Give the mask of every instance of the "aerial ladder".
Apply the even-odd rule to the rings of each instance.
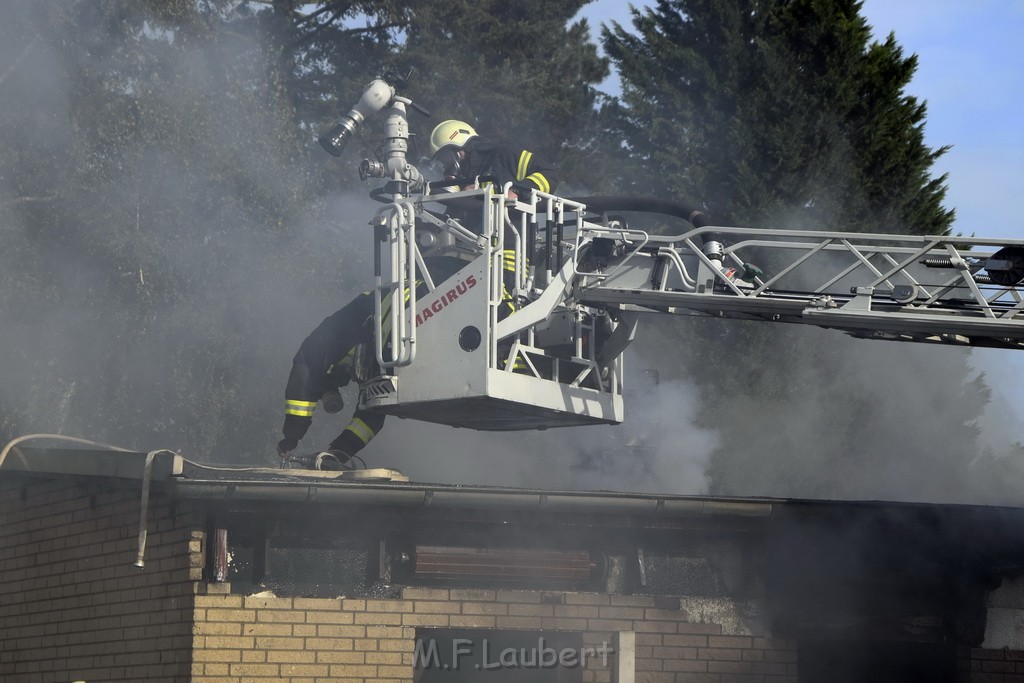
[[[386,131],[380,159],[362,161],[361,177],[385,182],[370,194],[383,203],[373,218],[377,340],[357,364],[361,406],[401,417],[473,429],[507,431],[623,422],[624,351],[635,338],[641,313],[664,313],[803,324],[838,330],[856,337],[978,347],[1024,349],[1024,240],[742,228],[713,225],[699,212],[678,201],[616,197],[567,198],[536,191],[514,199],[486,178],[465,179],[457,188],[426,180],[409,161],[408,106],[425,113],[384,80],[375,80],[342,122],[320,140],[327,150],[337,155],[360,123],[371,114],[384,114]],[[684,219],[693,227],[671,237],[632,227],[620,216],[637,211]]]

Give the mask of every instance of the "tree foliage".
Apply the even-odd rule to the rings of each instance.
[[[856,2],[845,0],[665,0],[634,17],[634,33],[616,25],[604,32],[604,48],[624,79],[621,99],[604,98],[596,89],[609,70],[577,14],[587,0],[422,3],[411,0],[142,0],[14,0],[0,25],[0,237],[0,440],[21,433],[62,431],[141,448],[166,445],[203,459],[273,463],[283,387],[291,357],[305,333],[366,285],[370,236],[365,223],[374,210],[354,172],[359,158],[374,155],[380,128],[371,120],[339,161],[326,156],[314,140],[357,100],[367,82],[386,71],[415,73],[403,93],[435,114],[410,124],[423,138],[442,118],[468,118],[484,133],[555,157],[569,188],[643,192],[703,202],[721,222],[922,233],[948,231],[953,214],[942,206],[945,178],[930,178],[932,163],[944,150],[923,145],[924,106],[905,92],[917,60],[903,55],[893,36],[873,44]],[[872,343],[733,322],[685,320],[647,328],[644,363],[687,382],[679,396],[700,395],[701,443],[718,443],[710,469],[715,492],[796,495],[893,495],[923,462],[939,472],[919,495],[945,499],[971,467],[976,418],[987,397],[984,379],[972,375],[965,355],[952,353],[937,360],[911,346],[891,356]],[[993,454],[982,461],[985,481],[995,480],[1007,459]],[[656,473],[670,472],[674,446],[660,444]]]
[[[946,177],[930,178],[931,166],[946,148],[930,149],[924,143],[925,105],[905,92],[916,66],[916,57],[904,57],[893,36],[873,43],[858,2],[850,0],[661,0],[650,11],[634,11],[632,32],[616,24],[603,32],[604,46],[623,79],[621,97],[607,103],[601,114],[606,138],[624,141],[619,186],[635,191],[674,196],[704,205],[718,224],[876,232],[947,233],[954,214],[942,206]],[[660,345],[682,349],[678,373],[697,382],[705,398],[701,424],[723,435],[710,466],[712,489],[718,492],[837,497],[872,495],[961,499],[976,443],[976,422],[988,397],[985,381],[971,372],[966,353],[945,353],[838,338],[832,333],[728,321],[661,322]],[[934,475],[907,482],[922,467]],[[664,356],[655,346],[648,355]],[[759,263],[771,273],[772,262]]]
[[[331,0],[326,2],[215,0],[78,1],[22,0],[9,4],[0,33],[0,219],[5,248],[0,255],[0,376],[0,439],[29,431],[65,431],[138,447],[160,442],[202,457],[258,459],[272,455],[287,367],[304,334],[366,284],[373,204],[340,193],[368,189],[354,177],[359,158],[374,155],[377,136],[372,122],[338,163],[326,155],[314,140],[357,100],[367,82],[389,69],[430,63],[446,76],[442,82],[422,68],[409,94],[424,105],[470,118],[484,109],[459,110],[485,84],[499,94],[486,105],[508,109],[494,132],[531,136],[555,125],[562,134],[592,108],[593,87],[606,68],[587,39],[586,24],[565,25],[582,2],[547,2],[535,16],[499,8],[492,18],[480,5],[471,19],[401,0]],[[505,78],[480,73],[458,101],[450,98],[458,69],[441,69],[452,48],[425,35],[450,19],[449,36],[489,57],[468,69],[496,68]],[[526,36],[541,35],[542,55],[526,48]],[[542,78],[553,59],[566,71]]]
[[[830,229],[925,233],[948,232],[954,213],[940,206],[945,193],[945,177],[930,179],[931,165],[946,149],[930,150],[922,140],[926,106],[905,92],[916,67],[916,56],[906,57],[892,35],[884,43],[870,42],[870,30],[855,0],[662,0],[650,11],[635,14],[635,34],[618,25],[604,30],[604,46],[623,77],[622,100],[610,102],[605,112],[611,134],[622,139],[633,162],[631,176],[656,192],[684,192],[705,203],[713,216],[724,224],[785,224]]]
[[[3,44],[29,55],[7,73],[0,123],[4,130],[3,226],[10,239],[3,255],[2,315],[16,324],[4,325],[5,415],[11,431],[67,429],[132,445],[160,439],[198,453],[252,452],[274,433],[275,402],[261,395],[269,373],[288,361],[271,352],[296,302],[334,279],[344,250],[327,261],[318,245],[303,244],[302,232],[317,221],[317,169],[309,164],[309,141],[298,126],[289,87],[291,73],[281,70],[280,45],[249,26],[260,19],[239,3],[22,2],[5,32]],[[63,420],[52,420],[54,406],[62,406]]]
[[[413,91],[435,116],[419,128],[427,135],[435,123],[448,118],[464,119],[474,124],[483,135],[542,151],[556,160],[570,181],[585,174],[579,148],[597,98],[596,86],[608,75],[607,60],[600,58],[590,36],[586,19],[572,20],[588,0],[577,0],[506,2],[499,0],[453,0],[449,2],[425,3],[417,9],[416,21],[409,25],[405,42],[393,61],[398,69],[416,69]]]

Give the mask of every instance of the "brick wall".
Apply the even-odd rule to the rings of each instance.
[[[182,502],[174,510],[156,489],[152,497],[145,569],[134,568],[139,518],[139,483],[108,479],[96,482],[19,477],[0,480],[0,680],[13,682],[194,681],[201,683],[242,683],[246,681],[413,681],[415,640],[434,629],[465,630],[466,638],[493,630],[579,634],[584,648],[596,648],[605,643],[618,650],[618,632],[635,632],[636,680],[642,683],[711,682],[781,683],[796,681],[796,643],[737,634],[734,626],[698,622],[700,617],[653,597],[550,591],[406,588],[394,599],[322,599],[233,595],[229,585],[204,583],[202,518]],[[591,656],[581,674],[586,683],[612,682],[617,661],[614,654],[607,660]]]
[[[963,648],[959,651],[958,664],[958,679],[964,683],[1024,683],[1024,651],[1007,649]]]
[[[130,566],[136,557],[140,501],[140,483],[124,483],[111,479],[96,483],[21,478],[0,480],[0,680],[14,682],[85,681],[187,681],[189,671],[194,581],[202,577],[202,536],[192,516],[179,507],[175,520],[162,496],[153,492],[145,569]]]
[[[235,683],[255,679],[299,681],[411,681],[417,628],[473,629],[556,630],[582,632],[583,645],[595,647],[605,641],[615,647],[619,631],[635,631],[637,681],[648,683],[706,682],[791,683],[796,681],[796,642],[723,634],[721,625],[688,623],[686,611],[656,608],[654,597],[614,596],[592,593],[406,588],[399,599],[320,599],[247,597],[218,593],[196,596],[193,680],[199,683]],[[589,659],[583,681],[613,681],[614,657],[603,664],[598,658]],[[210,590],[226,590],[226,586],[213,586]]]

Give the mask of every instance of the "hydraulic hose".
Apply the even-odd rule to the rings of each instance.
[[[148,512],[152,474],[152,465],[157,455],[166,454],[173,456],[178,454],[166,449],[158,449],[149,452],[145,455],[140,506],[140,516],[136,560],[132,563],[134,567],[143,568],[148,529]],[[81,445],[96,447],[118,452],[133,453],[138,452],[132,450],[81,438],[55,434],[38,433],[21,436],[10,441],[0,450],[0,469],[8,454],[13,450],[16,451],[19,444],[29,440],[44,439],[63,441]],[[191,464],[204,469],[223,471],[252,471],[260,468],[227,468],[213,467],[185,460]]]
[[[131,450],[76,437],[52,434],[40,433],[21,436],[14,439],[7,443],[0,452],[0,468],[1,468],[9,452],[15,449],[18,444],[26,441],[40,439],[47,439],[70,442],[76,444],[97,447],[122,452],[133,452]]]
[[[142,484],[137,552],[136,560],[132,565],[139,568],[144,567],[144,556],[148,529],[147,528],[150,486],[151,480],[152,464],[157,454],[163,453],[176,454],[165,449],[148,452],[145,457]],[[135,452],[130,450],[81,438],[52,434],[30,434],[11,440],[0,452],[0,468],[8,453],[20,443],[30,440],[45,439],[71,442],[77,444],[103,448],[119,452]]]
[[[597,212],[620,211],[628,211],[663,214],[683,219],[698,228],[704,227],[712,224],[711,219],[698,209],[679,201],[656,198],[629,196],[588,196],[584,197],[571,197],[569,200],[585,204],[589,210]]]

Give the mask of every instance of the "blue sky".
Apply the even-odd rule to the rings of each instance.
[[[1014,237],[1024,237],[1016,201],[1024,170],[1024,53],[1016,46],[1024,37],[1024,0],[865,0],[862,12],[879,40],[893,30],[905,53],[919,56],[918,72],[906,92],[927,101],[926,140],[932,148],[950,144],[953,148],[936,164],[936,173],[949,173],[947,205],[957,209],[955,231],[965,234]],[[596,37],[600,23],[614,20],[631,29],[629,3],[621,0],[596,0],[581,11],[589,20]],[[651,6],[653,2],[635,2],[636,7]]]
[[[906,93],[928,102],[925,129],[926,143],[933,148],[949,145],[952,149],[934,165],[935,175],[948,174],[946,206],[957,210],[954,233],[992,237],[1024,238],[1021,204],[1024,197],[1024,51],[1018,46],[1024,39],[1024,0],[864,0],[862,12],[880,41],[892,31],[906,54],[918,54],[918,70]],[[987,372],[994,394],[986,429],[1024,442],[1024,359],[1020,353],[980,350],[973,352],[974,365]],[[601,24],[613,20],[631,29],[629,3],[622,0],[595,0],[580,12],[589,20],[596,38]],[[654,2],[633,2],[636,7],[650,7]],[[618,87],[609,82],[606,89]]]

